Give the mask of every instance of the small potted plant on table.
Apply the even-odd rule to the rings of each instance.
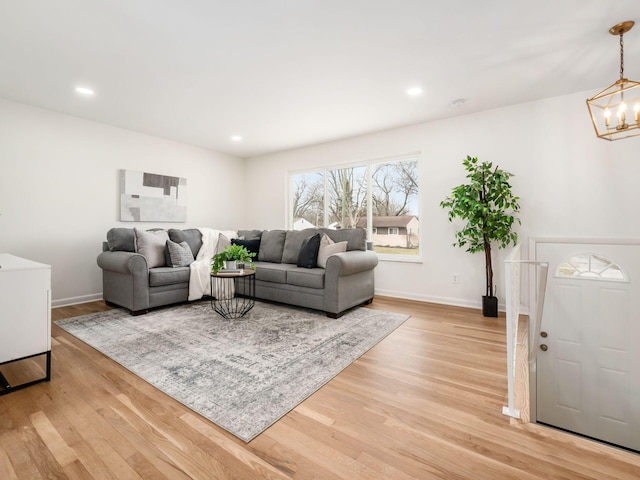
[[[485,255],[486,292],[483,298],[483,316],[498,317],[498,300],[494,291],[491,242],[496,242],[499,248],[506,248],[510,243],[517,244],[518,234],[512,230],[515,222],[521,221],[513,215],[520,210],[519,197],[513,195],[509,181],[512,174],[501,169],[497,166],[494,168],[491,162],[479,163],[478,158],[468,156],[463,162],[467,175],[468,183],[453,188],[451,195],[440,203],[441,207],[449,210],[448,217],[450,222],[457,217],[466,221],[465,227],[455,233],[456,239],[453,246],[466,247],[466,251],[471,253],[483,251]]]
[[[211,269],[212,273],[216,274],[221,270],[225,269],[228,270],[232,270],[236,269],[237,263],[249,264],[252,268],[253,264],[252,259],[256,256],[255,252],[250,252],[242,245],[233,244],[228,246],[221,252],[214,255],[211,260]]]

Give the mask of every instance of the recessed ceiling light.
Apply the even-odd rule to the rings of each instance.
[[[243,140],[243,137],[239,135],[232,135],[231,138],[231,140],[235,142],[239,142]]]
[[[91,89],[86,87],[76,87],[75,90],[78,93],[84,95],[93,95],[95,94],[94,90]]]
[[[417,96],[422,94],[423,93],[423,89],[419,86],[415,86],[406,90],[407,95],[412,96]]]

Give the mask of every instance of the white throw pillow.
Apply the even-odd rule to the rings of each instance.
[[[335,243],[325,234],[323,234],[318,252],[317,265],[322,268],[326,268],[326,264],[329,256],[337,253],[346,252],[347,248],[347,241]]]
[[[135,238],[136,242],[136,252],[140,253],[146,258],[148,268],[161,267],[166,265],[165,254],[165,249],[166,243],[169,239],[168,234],[165,230],[151,231],[146,231],[134,227]]]
[[[223,252],[226,248],[231,246],[231,242],[229,237],[228,237],[222,233],[219,234],[219,235],[215,253],[216,254]]]

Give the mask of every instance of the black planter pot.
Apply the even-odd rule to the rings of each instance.
[[[485,317],[498,317],[498,298],[495,296],[482,296],[482,312]]]

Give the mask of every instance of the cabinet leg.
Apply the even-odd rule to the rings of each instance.
[[[48,351],[46,355],[46,374],[45,381],[50,381],[51,377],[51,351]]]

